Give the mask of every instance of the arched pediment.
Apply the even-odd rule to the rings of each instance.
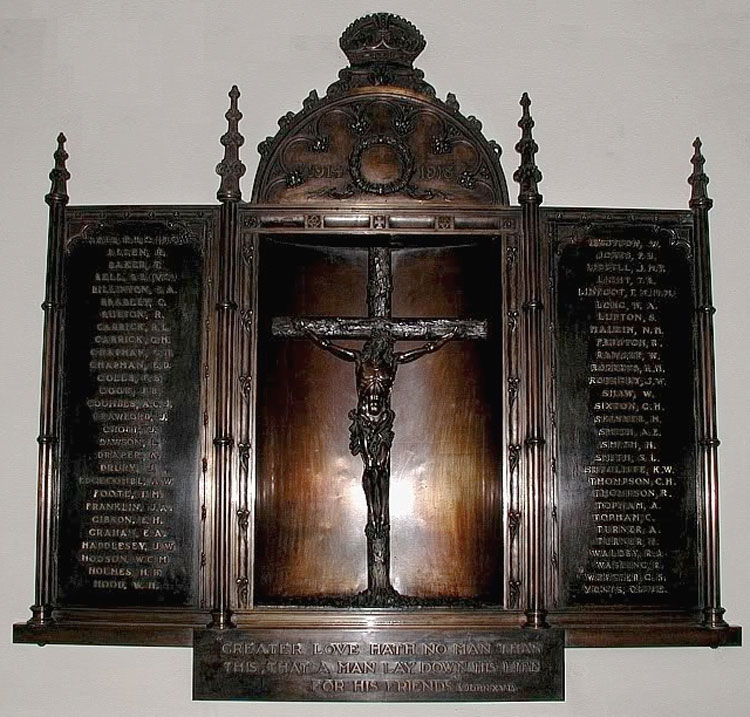
[[[386,13],[364,17],[347,28],[339,43],[351,61],[321,100],[313,90],[298,113],[288,113],[279,120],[280,131],[260,144],[261,162],[255,178],[252,199],[253,203],[288,204],[335,202],[400,203],[417,202],[508,205],[508,190],[500,162],[501,146],[483,137],[480,120],[462,115],[455,97],[450,93],[445,101],[435,98],[433,88],[423,81],[423,73],[411,65],[425,43],[417,28],[401,18]]]

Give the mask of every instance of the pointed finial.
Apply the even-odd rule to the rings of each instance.
[[[524,92],[519,103],[523,109],[522,116],[518,123],[522,131],[521,138],[515,147],[520,156],[520,166],[514,173],[513,178],[519,185],[519,202],[527,202],[532,201],[541,204],[542,196],[538,191],[538,184],[542,179],[542,174],[535,163],[535,155],[538,150],[538,146],[534,140],[532,134],[534,122],[529,111],[531,103],[528,94]]]
[[[705,159],[701,153],[702,143],[698,136],[693,143],[694,153],[691,162],[693,166],[693,170],[688,180],[691,187],[691,195],[689,203],[690,208],[704,208],[708,210],[713,206],[713,200],[707,195],[707,186],[710,180],[703,170],[705,163]]]
[[[55,203],[67,204],[69,200],[67,192],[67,180],[71,178],[66,166],[66,161],[70,155],[65,151],[64,145],[67,140],[62,131],[57,138],[57,148],[53,155],[55,163],[54,167],[49,175],[51,182],[51,188],[49,193],[45,196],[45,200],[48,205]]]
[[[228,94],[230,101],[230,106],[225,115],[228,122],[228,130],[221,138],[221,143],[225,148],[224,159],[216,166],[216,172],[221,178],[220,188],[217,193],[217,198],[221,201],[237,201],[241,200],[240,178],[245,174],[246,168],[239,157],[239,148],[244,144],[244,139],[238,129],[239,122],[243,115],[239,110],[237,103],[240,93],[236,85],[233,86]]]

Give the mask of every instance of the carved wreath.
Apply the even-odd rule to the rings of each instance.
[[[351,176],[355,184],[361,191],[379,195],[396,193],[405,190],[414,172],[414,161],[410,151],[405,144],[393,136],[380,135],[363,139],[355,147],[349,159],[349,168]],[[368,149],[377,145],[386,145],[395,150],[399,165],[399,175],[394,181],[380,183],[368,181],[363,175],[361,164],[363,153]]]

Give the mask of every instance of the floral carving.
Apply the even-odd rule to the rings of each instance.
[[[511,608],[517,608],[519,604],[520,596],[520,591],[521,581],[516,579],[511,579],[508,584],[509,590],[509,602]]]
[[[517,470],[519,462],[520,457],[521,447],[519,444],[513,444],[508,447],[509,452],[508,457],[509,467],[509,471],[512,475]]]
[[[252,386],[251,377],[247,375],[241,375],[239,378],[240,389],[243,400],[248,401],[250,392]]]
[[[393,123],[394,128],[399,135],[403,136],[407,135],[413,131],[416,125],[417,110],[404,103],[398,103],[394,112]]]
[[[508,245],[506,251],[506,260],[508,269],[512,269],[514,267],[517,260],[518,252],[518,247],[514,245]]]
[[[353,133],[360,136],[366,133],[369,129],[371,125],[369,118],[366,115],[366,110],[365,106],[358,104],[353,107],[354,115],[349,123],[349,127]]]
[[[515,540],[517,536],[520,525],[521,517],[522,515],[520,511],[516,510],[508,510],[508,523],[511,542]]]
[[[253,319],[254,313],[251,308],[245,308],[240,312],[240,316],[241,324],[243,328],[246,332],[250,332],[252,328]]]
[[[292,188],[301,185],[305,182],[305,177],[303,173],[297,170],[294,170],[286,174],[285,178],[285,182],[287,187]]]
[[[275,142],[275,138],[271,136],[267,136],[266,139],[260,142],[257,147],[257,150],[263,159],[270,154],[273,148]]]
[[[476,117],[474,115],[470,115],[467,119],[468,124],[475,132],[481,133],[482,129],[482,124],[480,120]]]
[[[249,581],[246,576],[242,576],[236,579],[238,590],[238,596],[240,605],[244,607],[247,603],[248,597],[248,591]]]
[[[249,464],[250,444],[241,441],[238,445],[238,449],[241,467],[242,467],[245,474],[248,470]]]
[[[305,112],[309,111],[313,109],[319,105],[321,101],[316,90],[312,89],[307,97],[303,102],[303,111]]]
[[[326,135],[320,135],[313,138],[310,143],[310,147],[311,151],[318,153],[324,153],[329,151],[330,145],[330,136]]]
[[[457,128],[453,125],[449,125],[442,135],[434,135],[431,139],[430,149],[433,154],[438,155],[449,154],[452,150],[456,140],[460,138],[460,134]]]
[[[508,387],[509,405],[512,406],[515,402],[517,398],[518,394],[520,381],[519,377],[515,376],[508,377]]]
[[[245,241],[242,245],[241,251],[242,259],[246,266],[251,266],[252,264],[254,252],[253,246],[251,242]],[[249,220],[254,219],[257,221],[257,217],[253,216],[254,217],[249,217],[245,224],[249,225],[250,224]]]
[[[244,507],[237,510],[238,523],[239,527],[242,532],[246,532],[248,530],[249,524],[250,511],[245,507]]]
[[[296,116],[295,112],[289,111],[278,119],[278,124],[280,129],[284,129],[293,123]]]
[[[433,136],[432,140],[431,149],[433,153],[437,155],[446,154],[451,153],[452,145],[448,138],[444,136]]]
[[[476,178],[475,174],[467,170],[465,170],[459,174],[457,181],[458,184],[468,189],[473,189],[476,184]]]

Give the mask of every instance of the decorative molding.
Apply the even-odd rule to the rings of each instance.
[[[515,475],[518,468],[520,459],[520,455],[522,447],[520,444],[513,444],[508,447],[508,456],[509,470],[511,475]]]
[[[508,378],[508,394],[509,408],[511,408],[517,399],[519,390],[520,380],[518,376],[512,376]]]
[[[516,579],[512,579],[508,581],[509,595],[509,604],[511,609],[517,609],[519,606],[521,583],[522,584],[520,580]]]
[[[244,264],[248,267],[252,267],[252,264],[254,256],[254,250],[252,242],[248,241],[243,241],[241,249],[241,253]]]
[[[676,229],[670,228],[659,228],[658,231],[668,237],[669,244],[670,248],[678,250],[682,252],[687,260],[691,260],[694,255],[693,243],[687,233],[680,232]]]
[[[248,530],[249,524],[250,511],[244,507],[237,510],[238,523],[240,531],[245,532]]]
[[[522,515],[521,511],[515,510],[508,510],[508,520],[509,532],[511,541],[515,541],[517,537],[518,531],[520,527]]]
[[[250,376],[246,375],[241,375],[238,380],[239,380],[240,389],[242,397],[244,401],[249,401],[249,397],[252,389],[252,380]]]

